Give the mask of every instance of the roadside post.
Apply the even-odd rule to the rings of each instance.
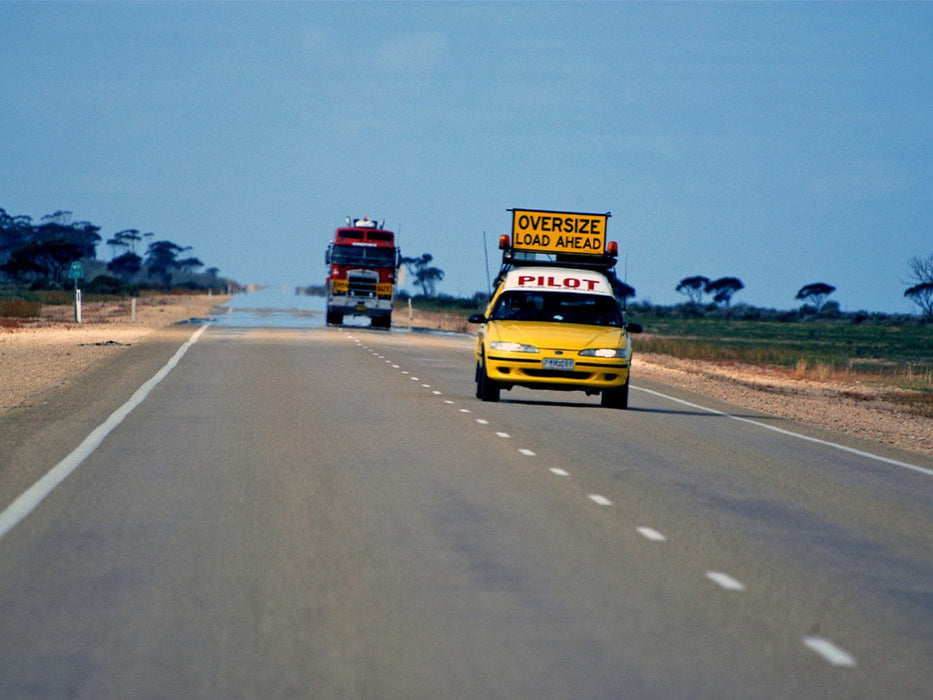
[[[81,313],[81,291],[79,287],[79,280],[84,279],[84,273],[82,265],[80,261],[72,261],[69,272],[69,278],[74,280],[75,300],[75,322],[79,324],[82,322]]]

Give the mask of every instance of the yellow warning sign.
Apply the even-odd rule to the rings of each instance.
[[[603,255],[605,251],[607,222],[609,214],[599,214],[513,209],[512,245],[514,250],[558,254],[589,255]]]

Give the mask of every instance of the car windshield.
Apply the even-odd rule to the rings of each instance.
[[[622,319],[618,304],[613,296],[558,292],[506,291],[500,296],[491,313],[490,320],[540,321],[621,327]]]
[[[394,267],[395,257],[394,249],[365,246],[333,246],[331,253],[330,260],[332,264],[347,266],[352,265],[365,265],[377,267]]]

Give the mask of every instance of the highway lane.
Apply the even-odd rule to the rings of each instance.
[[[933,645],[933,480],[930,476],[773,432],[638,390],[627,413],[601,409],[597,399],[575,394],[504,393],[500,405],[473,400],[472,366],[467,339],[352,329],[279,330],[210,328],[177,366],[78,469],[0,542],[0,696],[151,697],[917,697],[930,688]],[[22,472],[27,441],[21,441],[14,461]]]

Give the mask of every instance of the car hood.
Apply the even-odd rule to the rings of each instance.
[[[587,348],[613,348],[622,346],[625,341],[622,329],[615,327],[607,327],[576,324],[544,323],[524,321],[493,321],[488,323],[487,336],[490,341],[495,340],[516,342],[532,345],[540,349],[560,349],[577,351]]]

